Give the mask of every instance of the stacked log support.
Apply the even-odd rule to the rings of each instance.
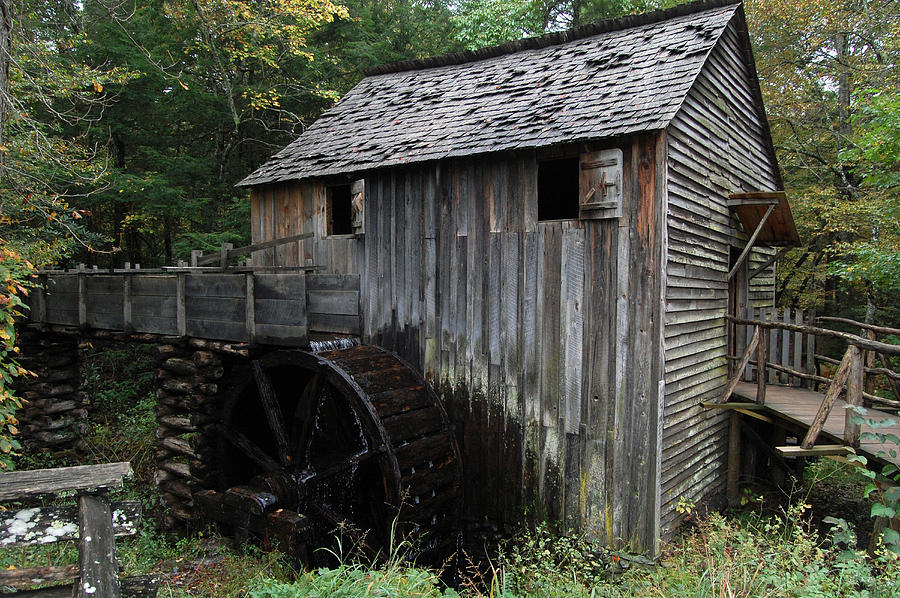
[[[26,451],[48,450],[57,452],[80,447],[80,439],[86,431],[89,399],[81,389],[80,358],[79,342],[77,336],[36,331],[23,327],[19,332],[20,364],[34,375],[18,378],[15,388],[18,396],[25,400],[25,405],[16,413],[19,420],[20,441]]]
[[[221,411],[220,388],[226,372],[235,361],[244,361],[247,355],[246,351],[227,344],[197,339],[191,339],[184,343],[159,345],[157,349],[156,392],[157,403],[155,410],[158,426],[156,434],[156,481],[162,501],[168,509],[166,524],[171,527],[192,522],[196,515],[193,498],[195,492],[216,487],[219,473],[213,464],[218,463],[214,426],[216,419]]]

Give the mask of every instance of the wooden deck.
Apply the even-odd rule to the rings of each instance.
[[[801,388],[773,385],[767,385],[764,413],[769,412],[805,428],[809,428],[822,403],[824,394]],[[838,399],[825,423],[819,444],[830,443],[843,444],[845,424],[846,402]],[[863,438],[861,445],[857,452],[864,455],[869,459],[875,458],[900,465],[900,447],[892,443],[879,443]],[[900,437],[900,418],[884,412],[873,409],[868,409],[868,419],[894,419],[894,424],[889,427],[882,427],[875,431],[868,425],[861,426],[861,433],[876,431],[883,433],[891,433]],[[739,382],[734,393],[743,400],[756,402],[756,383]],[[892,456],[891,450],[896,451]]]

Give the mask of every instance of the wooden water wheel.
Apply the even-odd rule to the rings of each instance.
[[[251,533],[296,547],[297,542],[324,545],[338,533],[355,541],[366,553],[384,553],[394,535],[414,531],[421,552],[432,551],[456,523],[461,475],[459,452],[446,415],[436,395],[424,379],[395,354],[371,345],[316,354],[298,351],[280,351],[251,362],[251,374],[234,386],[217,426],[221,473],[218,489],[195,493],[195,501],[207,517],[229,524],[239,533]]]

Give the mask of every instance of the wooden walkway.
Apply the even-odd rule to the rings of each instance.
[[[789,421],[808,429],[812,423],[823,401],[823,394],[801,388],[773,385],[767,385],[765,395],[765,408],[763,412],[767,411]],[[865,455],[869,459],[875,458],[893,463],[900,466],[900,447],[892,443],[879,443],[863,438],[857,453]],[[845,425],[845,401],[838,399],[826,420],[822,433],[834,444],[843,444]],[[895,421],[891,427],[882,427],[874,430],[868,425],[861,425],[861,433],[877,431],[883,433],[892,433],[900,437],[900,418],[885,412],[869,408],[867,418],[872,419],[883,419],[890,418]],[[756,402],[756,383],[739,382],[733,393],[748,402]],[[890,450],[897,451],[892,457]]]

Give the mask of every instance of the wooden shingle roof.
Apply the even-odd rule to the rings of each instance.
[[[665,128],[677,111],[710,52],[740,4],[718,1],[679,6],[674,9],[599,23],[565,32],[524,40],[476,52],[409,63],[384,68],[360,82],[295,140],[238,185],[244,186],[356,172],[383,167],[508,150],[537,148],[575,141],[586,141]]]

